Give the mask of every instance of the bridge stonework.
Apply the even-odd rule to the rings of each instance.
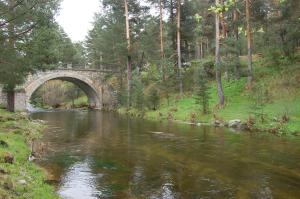
[[[7,97],[5,92],[4,94],[2,87],[0,87],[0,105],[5,106],[7,105]]]
[[[18,86],[15,93],[15,109],[18,110],[24,111],[29,103],[32,95],[38,88],[46,82],[52,80],[60,80],[72,82],[84,91],[88,98],[90,107],[96,109],[113,109],[116,104],[116,100],[113,91],[110,86],[107,85],[104,80],[104,76],[110,71],[106,71],[79,69],[56,69],[58,70],[45,71],[41,71],[34,74],[28,75],[23,85]],[[6,94],[0,87],[0,104],[6,105]]]

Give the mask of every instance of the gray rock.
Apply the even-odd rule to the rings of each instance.
[[[230,120],[228,123],[228,127],[233,128],[239,128],[241,125],[242,121],[238,119],[234,119],[236,120]]]

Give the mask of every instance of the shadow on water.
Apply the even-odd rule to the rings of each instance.
[[[117,114],[94,111],[61,111],[57,112],[40,112],[32,114],[33,118],[47,120],[49,127],[42,138],[48,147],[48,151],[39,163],[49,171],[51,179],[60,181],[57,186],[58,192],[63,198],[81,199],[106,198],[164,198],[168,199],[181,198],[300,198],[300,139],[281,138],[267,134],[261,134],[233,133],[225,129],[217,129],[209,127],[199,127],[170,123],[162,123],[129,118]]]

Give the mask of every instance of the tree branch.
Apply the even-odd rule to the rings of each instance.
[[[38,3],[33,4],[29,9],[28,9],[22,13],[14,17],[13,18],[6,21],[2,23],[0,23],[0,28],[6,25],[22,16],[23,16],[29,12],[27,11],[33,10],[31,9],[35,8],[36,5],[38,5]]]

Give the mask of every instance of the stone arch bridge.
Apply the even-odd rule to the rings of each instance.
[[[111,87],[106,84],[104,80],[104,76],[108,73],[112,73],[112,71],[104,70],[80,69],[59,69],[55,70],[43,71],[28,75],[23,85],[21,85],[16,89],[14,98],[15,102],[15,110],[25,111],[30,101],[32,94],[42,85],[46,82],[52,80],[60,80],[72,82],[84,91],[88,98],[90,107],[96,109],[113,109],[116,104],[116,99],[113,91]],[[0,104],[7,105],[6,94],[0,87]]]

